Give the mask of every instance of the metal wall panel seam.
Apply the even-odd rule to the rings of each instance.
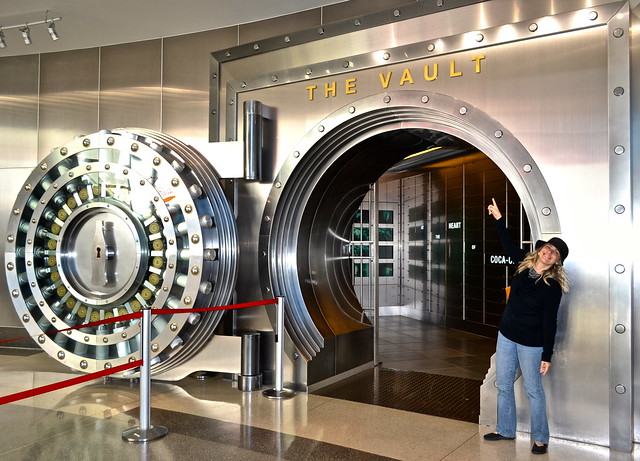
[[[629,39],[630,30],[629,7],[628,2],[612,18],[608,24],[609,140],[609,220],[612,245],[608,248],[611,252],[609,260],[610,288],[609,297],[610,325],[609,376],[610,380],[609,435],[610,448],[628,452],[632,450],[633,441],[632,320],[632,299],[631,294],[632,278],[632,262],[629,258],[629,245],[632,241],[630,156],[624,152],[630,152],[630,72]]]

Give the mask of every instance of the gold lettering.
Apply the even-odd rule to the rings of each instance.
[[[455,67],[455,60],[451,60],[450,63],[450,76],[453,77],[457,77],[462,75],[463,74],[460,70],[460,72],[456,72]]]
[[[477,56],[470,59],[473,61],[475,61],[476,65],[475,66],[475,73],[481,73],[481,60],[485,59],[485,56],[483,55],[481,56]]]
[[[386,79],[385,76],[381,73],[379,74],[380,80],[383,88],[386,89],[388,88],[392,74],[392,72],[387,72]]]
[[[404,69],[402,76],[400,80],[400,86],[402,86],[407,82],[411,83],[412,84],[414,83],[413,78],[409,69],[407,68],[408,69]]]
[[[345,81],[345,94],[353,94],[357,93],[356,85],[357,79],[355,78],[350,78]]]
[[[328,83],[325,84],[325,98],[328,98],[330,95],[334,97],[336,96],[337,89],[337,85],[335,81],[334,82]]]
[[[317,89],[317,85],[312,85],[305,88],[308,90],[308,99],[309,101],[313,101],[314,99],[314,90]]]
[[[438,63],[435,63],[433,67],[433,74],[429,76],[429,64],[425,65],[424,68],[424,77],[426,81],[433,81],[437,79],[438,77],[438,70],[439,68]]]

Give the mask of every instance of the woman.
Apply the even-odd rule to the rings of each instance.
[[[513,244],[500,211],[493,198],[487,212],[495,218],[500,242],[512,260],[519,264],[512,282],[508,301],[500,323],[496,351],[497,384],[498,390],[498,421],[495,431],[484,436],[487,441],[510,440],[515,438],[517,421],[514,388],[516,370],[520,366],[531,411],[531,434],[534,440],[532,454],[546,454],[549,438],[545,395],[541,378],[549,371],[556,333],[557,313],[562,294],[568,292],[568,281],[563,264],[569,252],[567,245],[561,238],[553,237],[548,242],[537,241],[534,252],[527,253]]]

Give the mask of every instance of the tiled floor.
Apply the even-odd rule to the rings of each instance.
[[[101,380],[60,390],[0,407],[0,460],[173,460],[379,460],[383,459],[465,461],[540,459],[593,461],[608,460],[640,460],[640,456],[610,451],[606,448],[552,439],[548,455],[531,455],[529,434],[520,433],[515,441],[485,442],[481,436],[492,428],[471,423],[321,396],[301,393],[288,400],[265,399],[260,392],[241,392],[219,376],[202,380],[190,377],[178,382],[152,382],[151,423],[168,427],[169,431],[165,437],[145,443],[130,443],[122,439],[122,431],[138,424],[138,385],[127,380]],[[459,347],[454,345],[456,333],[452,331],[439,332],[441,343],[433,342],[434,332],[419,339],[420,334],[401,324],[404,333],[418,335],[419,342],[433,346],[422,360],[404,359],[403,349],[418,351],[413,340],[400,341],[398,332],[387,335],[386,342],[393,338],[388,353],[399,352],[394,358],[401,366],[413,363],[455,373],[479,373],[473,370],[464,371],[465,360],[456,359],[475,356],[474,338],[463,338]],[[0,394],[5,395],[64,380],[76,375],[42,352],[30,355],[11,355],[0,352]],[[447,351],[439,356],[434,351],[439,349]]]
[[[496,340],[457,330],[449,329],[401,316],[379,317],[380,341],[380,360],[385,368],[418,371],[441,375],[483,380],[489,368],[490,359],[495,351]]]

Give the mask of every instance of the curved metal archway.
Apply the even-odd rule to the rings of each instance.
[[[368,326],[354,320],[350,314],[353,298],[341,282],[349,280],[330,262],[340,258],[340,235],[334,231],[344,224],[370,184],[402,158],[380,155],[365,160],[359,147],[376,136],[386,133],[425,130],[449,135],[469,143],[488,156],[505,174],[521,197],[534,238],[561,232],[553,199],[545,180],[530,154],[508,130],[487,114],[469,104],[446,95],[426,92],[404,91],[370,96],[340,109],[328,116],[307,133],[287,159],[274,182],[264,212],[260,236],[260,266],[261,282],[265,296],[282,295],[287,298],[285,328],[299,351],[308,361],[320,351],[328,334],[337,333],[334,326],[342,322],[348,324],[345,328],[354,330]],[[321,294],[329,289],[334,295],[331,300]],[[353,168],[353,164],[360,164],[360,169]],[[340,320],[332,323],[333,317]]]

